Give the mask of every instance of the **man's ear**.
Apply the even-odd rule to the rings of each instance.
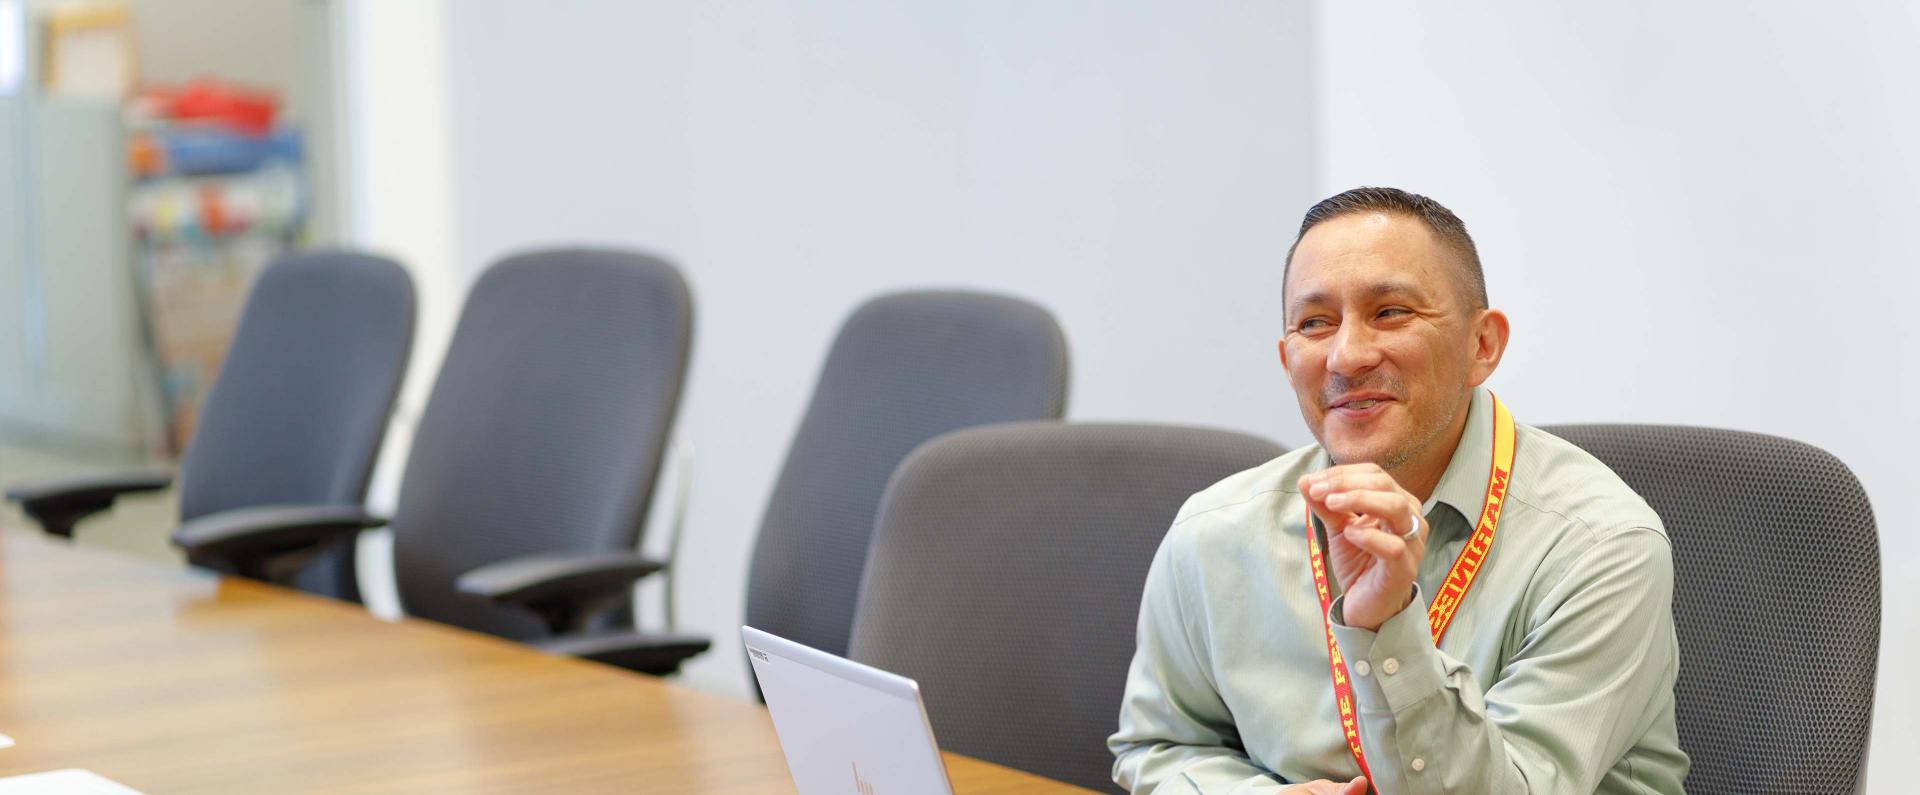
[[[1280,362],[1282,364],[1283,372],[1290,386],[1292,385],[1292,378],[1288,360],[1285,337],[1283,336],[1277,341],[1277,346]]]
[[[1508,343],[1510,331],[1509,321],[1503,312],[1495,309],[1485,309],[1478,312],[1475,319],[1473,360],[1468,382],[1472,386],[1478,386],[1487,381],[1498,367]]]

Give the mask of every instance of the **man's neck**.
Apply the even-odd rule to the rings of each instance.
[[[1398,484],[1424,504],[1429,501],[1453,459],[1463,435],[1472,403],[1472,396],[1471,392],[1456,411],[1448,427],[1435,437],[1422,454],[1415,459],[1388,471]]]

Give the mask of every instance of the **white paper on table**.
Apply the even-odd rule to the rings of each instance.
[[[78,769],[67,769],[0,778],[0,795],[143,795],[137,791],[119,784],[89,771]]]

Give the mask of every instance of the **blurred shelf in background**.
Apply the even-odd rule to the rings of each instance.
[[[332,242],[332,4],[326,0],[0,0],[0,137],[0,449],[13,442],[86,460],[177,457],[190,437],[198,407],[216,376],[252,279],[267,262],[292,247]]]

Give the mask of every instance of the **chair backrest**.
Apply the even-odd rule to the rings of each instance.
[[[1138,608],[1148,568],[1177,511],[1188,497],[1226,477],[1280,456],[1284,449],[1268,440],[1239,433],[1168,426],[1017,423],[957,431],[919,447],[900,467],[886,493],[864,581],[852,642],[852,658],[918,680],[941,747],[1092,789],[1114,791],[1107,737],[1113,732],[1135,646]]]
[[[478,566],[532,553],[631,550],[637,547],[681,393],[691,344],[693,299],[678,269],[650,255],[611,250],[545,250],[506,258],[488,269],[473,286],[412,443],[393,522],[395,576],[403,607],[411,615],[522,640],[542,637],[546,629],[532,614],[472,601],[455,592],[455,578]]]
[[[285,255],[261,273],[250,293],[215,384],[201,408],[196,428],[178,473],[182,520],[233,509],[272,504],[328,505],[361,503],[411,351],[415,306],[412,282],[404,269],[388,259],[335,251]],[[351,544],[342,544],[311,561],[295,579],[300,588],[340,598],[357,599]]]
[[[1869,736],[1879,642],[1881,577],[1876,527],[1867,496],[1852,472],[1834,456],[1807,444],[1760,434],[1704,428],[1643,425],[1562,425],[1545,429],[1587,450],[1609,466],[1656,510],[1673,542],[1675,562],[1674,616],[1681,654],[1676,700],[1680,742],[1693,761],[1685,789],[1697,795],[1748,793],[1855,793]]]
[[[881,295],[858,308],[839,330],[767,507],[751,564],[746,614],[749,625],[831,653],[844,655],[877,508],[889,477],[907,454],[924,441],[957,428],[1004,421],[1058,418],[1064,409],[1069,361],[1065,337],[1051,314],[1039,306],[1008,296],[956,291],[922,291]]]

